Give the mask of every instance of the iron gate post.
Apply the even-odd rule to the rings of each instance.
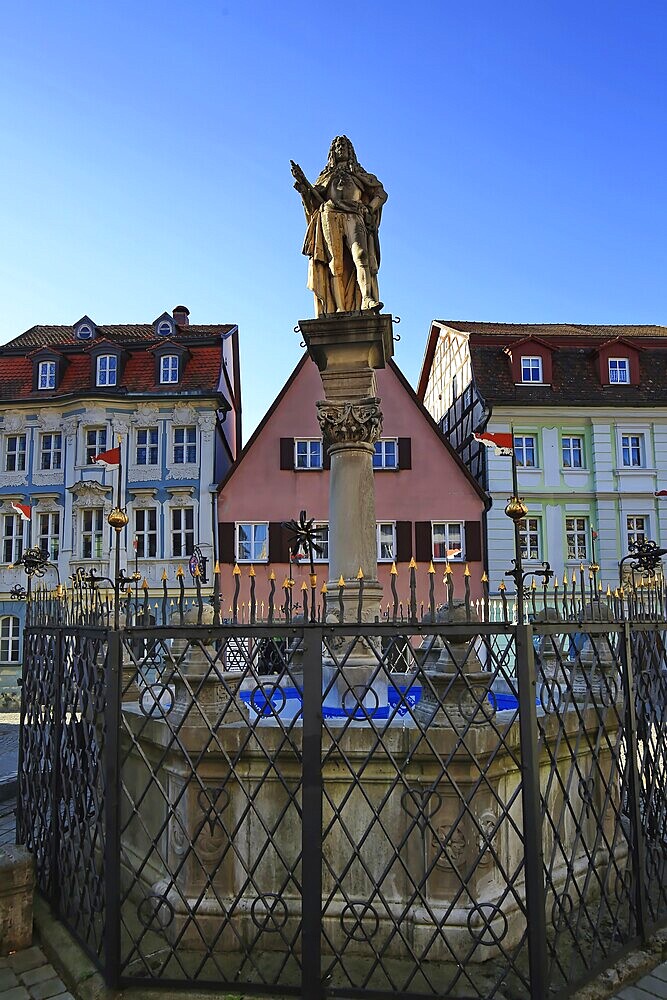
[[[55,638],[55,653],[53,669],[54,684],[53,697],[53,725],[51,735],[51,778],[50,857],[49,861],[50,875],[49,893],[51,906],[54,912],[60,916],[60,903],[61,897],[59,871],[62,783],[62,741],[64,708],[62,695],[64,684],[63,652],[64,634],[57,626],[54,630]]]
[[[304,631],[303,675],[302,788],[302,888],[301,941],[302,963],[302,1000],[322,1000],[323,995],[321,962],[322,880],[322,628],[305,625]]]
[[[542,812],[539,767],[539,750],[536,705],[536,682],[532,626],[519,623],[516,628],[516,664],[518,685],[521,750],[522,798],[528,947],[529,959],[531,1000],[544,1000],[548,994],[548,973],[546,923],[546,904],[542,836]]]
[[[120,973],[120,826],[120,739],[122,679],[122,650],[121,633],[115,630],[108,632],[105,678],[105,728],[104,751],[105,833],[104,857],[105,904],[104,965],[105,981],[110,988],[118,989]]]
[[[625,708],[625,718],[626,742],[629,766],[628,783],[630,799],[629,808],[632,836],[631,850],[634,873],[635,905],[637,916],[638,932],[644,942],[647,938],[648,926],[648,914],[644,876],[646,871],[645,850],[640,804],[640,792],[641,786],[638,765],[637,731],[632,660],[631,633],[630,623],[626,621],[622,625],[621,644],[621,658]]]

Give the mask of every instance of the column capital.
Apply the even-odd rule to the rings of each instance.
[[[383,420],[379,397],[366,397],[356,401],[333,402],[326,400],[317,402],[317,415],[326,446],[355,443],[366,443],[372,445],[381,437]]]

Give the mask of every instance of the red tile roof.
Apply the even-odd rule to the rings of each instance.
[[[93,345],[101,339],[107,339],[116,343],[126,345],[139,342],[161,340],[156,336],[154,324],[124,324],[116,325],[96,326],[96,339],[85,341],[76,340],[74,326],[59,326],[36,325],[2,346],[2,350],[19,348],[28,349],[42,346],[69,345],[76,346]],[[220,324],[216,325],[191,325],[183,326],[175,325],[174,337],[188,341],[199,338],[225,334],[234,329],[234,324]]]
[[[455,330],[481,336],[516,337],[525,338],[530,336],[539,337],[565,337],[592,338],[603,337],[608,340],[617,337],[632,338],[636,337],[659,338],[667,338],[667,326],[655,325],[597,325],[575,324],[518,324],[445,320],[435,320],[435,322]]]

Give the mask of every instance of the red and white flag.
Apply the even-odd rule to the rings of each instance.
[[[513,435],[510,433],[488,433],[474,433],[474,439],[487,447],[493,447],[496,455],[508,456],[512,456],[514,451],[513,446]]]
[[[101,466],[106,469],[111,470],[118,469],[120,465],[121,455],[120,446],[103,452],[93,458],[94,463]]]
[[[659,490],[661,491],[656,491],[654,492],[654,496],[658,497],[667,496],[667,490]]]
[[[11,502],[11,506],[14,511],[19,514],[22,520],[30,522],[31,518],[31,506],[14,502]]]

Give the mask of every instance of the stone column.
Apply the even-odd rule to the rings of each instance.
[[[311,357],[319,367],[325,399],[317,403],[319,421],[331,462],[329,497],[329,550],[328,613],[340,618],[339,579],[342,575],[345,582],[343,597],[345,621],[357,622],[361,592],[361,621],[372,622],[379,616],[382,592],[377,576],[376,520],[373,469],[374,445],[382,433],[382,416],[376,383],[375,370],[385,366],[386,358],[393,354],[392,319],[388,316],[368,312],[328,315],[300,322],[299,326]],[[363,573],[363,584],[358,580],[359,570]]]

